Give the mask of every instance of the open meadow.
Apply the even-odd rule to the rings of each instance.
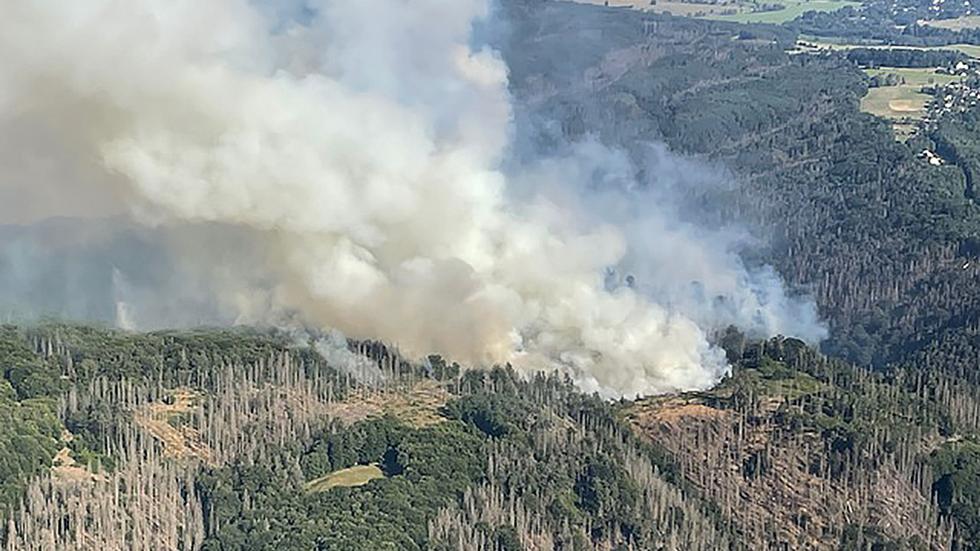
[[[862,99],[860,106],[861,110],[892,121],[896,138],[902,140],[908,138],[914,131],[917,122],[925,116],[931,96],[921,92],[922,87],[934,85],[946,85],[959,80],[960,76],[936,73],[936,68],[883,68],[864,69],[869,76],[879,76],[896,75],[901,79],[898,85],[872,87]]]
[[[877,76],[885,76],[891,74],[896,75],[901,78],[902,82],[901,86],[918,88],[923,86],[940,85],[946,85],[961,80],[962,76],[937,73],[935,68],[908,68],[880,67],[865,69],[865,73],[872,77]]]
[[[893,119],[914,118],[919,118],[923,115],[930,96],[919,93],[915,87],[905,86],[884,86],[870,89],[868,94],[861,100],[861,110],[881,117]]]

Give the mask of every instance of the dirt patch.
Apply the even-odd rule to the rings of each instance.
[[[674,424],[690,419],[711,420],[719,420],[728,416],[727,412],[701,404],[695,403],[667,403],[650,413],[650,418],[654,421],[663,423]]]
[[[56,482],[71,483],[88,482],[102,480],[107,480],[106,476],[96,474],[78,464],[72,456],[71,451],[68,447],[63,447],[55,456],[53,460],[52,470],[52,477]]]
[[[175,425],[174,421],[182,415],[189,415],[200,405],[201,395],[194,390],[186,388],[172,390],[166,400],[145,405],[135,411],[133,417],[136,424],[162,443],[165,454],[178,459],[196,458],[213,464],[212,452],[204,442],[201,434],[191,426],[181,424]]]
[[[891,100],[889,103],[889,107],[892,111],[901,112],[921,112],[922,106],[916,102],[909,100]]]
[[[385,415],[392,415],[404,422],[416,427],[432,426],[445,420],[438,412],[453,397],[445,388],[435,381],[423,381],[409,388],[397,389],[359,389],[344,401],[328,406],[326,413],[348,424]]]

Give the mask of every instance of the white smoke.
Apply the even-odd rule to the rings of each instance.
[[[0,135],[19,152],[11,157],[47,159],[51,170],[28,170],[0,158],[0,189],[46,190],[25,194],[35,211],[51,215],[103,215],[122,206],[145,224],[172,227],[214,224],[242,228],[253,239],[240,250],[243,257],[263,259],[261,268],[225,259],[238,251],[207,249],[208,240],[179,242],[180,256],[206,266],[223,307],[234,309],[239,322],[268,321],[285,312],[298,312],[306,321],[356,337],[386,340],[413,354],[439,353],[474,364],[509,361],[525,369],[565,368],[587,389],[614,396],[708,387],[727,371],[723,353],[709,344],[707,333],[730,321],[764,333],[791,332],[819,338],[812,307],[786,297],[774,273],[746,271],[729,245],[665,215],[636,214],[610,195],[581,193],[586,157],[545,161],[521,174],[503,174],[513,129],[506,67],[494,51],[470,47],[472,22],[487,15],[487,0],[343,0],[311,2],[306,20],[284,19],[245,0],[92,0],[62,3],[6,0],[0,26]],[[610,269],[635,275],[637,285],[609,284]],[[18,205],[0,205],[0,221],[18,221]],[[127,323],[139,318],[139,305],[127,300],[123,313]],[[73,197],[105,198],[92,206]],[[33,139],[12,142],[15,130]],[[58,181],[28,179],[58,175]]]
[[[348,345],[347,338],[336,329],[328,331],[324,336],[316,339],[313,343],[314,350],[330,365],[353,377],[359,382],[370,385],[376,385],[382,383],[386,377],[375,362],[369,358],[351,351]]]
[[[739,326],[753,337],[762,338],[781,333],[817,342],[826,337],[826,330],[820,322],[814,303],[788,295],[778,274],[769,266],[747,267],[738,254],[758,244],[744,229],[727,225],[716,227],[697,220],[702,213],[684,207],[684,196],[705,187],[731,184],[732,177],[724,172],[671,154],[660,144],[650,144],[645,170],[650,179],[642,185],[635,180],[636,170],[624,152],[612,150],[592,139],[571,146],[567,154],[539,161],[533,169],[522,173],[516,185],[537,194],[545,193],[578,220],[613,220],[627,243],[626,252],[607,275],[607,287],[628,286],[672,311],[681,312],[705,331],[718,332],[731,325]]]
[[[324,331],[317,329],[312,329],[294,321],[293,323],[285,322],[277,328],[278,333],[285,335],[291,341],[291,347],[295,349],[313,349],[330,366],[351,377],[358,382],[365,385],[376,386],[385,382],[386,376],[376,361],[367,356],[354,351],[346,336],[335,328]]]

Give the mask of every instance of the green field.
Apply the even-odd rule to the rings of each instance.
[[[927,105],[932,97],[919,91],[922,87],[934,84],[944,85],[961,79],[954,75],[936,74],[934,68],[915,69],[905,68],[876,68],[864,70],[870,76],[875,76],[893,74],[898,75],[904,80],[903,84],[871,88],[861,101],[861,110],[892,121],[896,137],[901,140],[909,137],[915,130],[915,123],[925,115]]]
[[[887,67],[883,68],[864,69],[869,76],[876,76],[892,74],[900,76],[905,82],[904,86],[919,88],[923,86],[928,86],[936,84],[941,85],[946,85],[960,80],[963,78],[956,75],[942,74],[937,74],[935,68],[894,68]]]
[[[786,9],[766,12],[752,12],[749,4],[743,4],[743,11],[733,15],[709,15],[705,18],[711,19],[747,23],[769,23],[778,24],[792,20],[808,11],[830,12],[849,6],[860,6],[859,2],[840,0],[778,0],[770,3],[779,3],[784,5]]]
[[[658,13],[668,13],[679,16],[687,16],[699,18],[705,18],[715,16],[719,16],[728,11],[739,8],[731,4],[715,4],[695,3],[675,1],[668,1],[658,0],[655,5],[650,5],[646,10]]]
[[[353,487],[362,486],[368,483],[372,480],[384,478],[384,474],[378,466],[373,465],[361,465],[336,471],[325,476],[312,480],[305,485],[308,492],[324,492],[336,487]]]
[[[915,122],[921,119],[925,113],[925,108],[930,97],[924,94],[918,93],[915,88],[903,86],[873,88],[861,101],[860,106],[861,110],[893,121],[893,127],[897,139],[904,140],[912,134],[915,128]]]
[[[858,48],[883,49],[939,50],[952,50],[961,52],[972,58],[980,59],[980,45],[964,44],[954,44],[942,46],[927,47],[913,46],[889,45],[877,43],[866,43],[840,42],[830,38],[823,37],[819,38],[805,35],[801,35],[800,40],[809,46],[803,46],[798,43],[796,51],[814,51],[825,48],[835,50],[842,50]],[[810,45],[815,46],[817,48],[810,47]]]
[[[909,86],[888,86],[869,89],[868,93],[861,101],[861,110],[881,117],[895,119],[921,117],[923,109],[930,98],[929,96],[918,92],[917,88]]]

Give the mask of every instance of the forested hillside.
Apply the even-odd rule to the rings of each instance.
[[[569,381],[543,374],[527,380],[508,369],[463,372],[433,356],[424,367],[404,362],[383,346],[351,343],[352,350],[373,360],[386,379],[381,386],[362,385],[327,364],[292,335],[251,332],[164,333],[140,335],[69,326],[46,326],[38,328],[5,328],[3,345],[32,351],[28,357],[57,367],[48,381],[63,387],[52,396],[60,415],[50,419],[61,435],[48,436],[46,454],[20,480],[22,496],[11,494],[3,539],[12,548],[51,549],[127,548],[132,549],[487,549],[627,547],[641,550],[669,540],[705,550],[730,540],[731,528],[686,485],[665,453],[635,436],[610,403],[578,393]],[[372,464],[376,474],[359,481],[342,477]],[[6,458],[28,456],[28,449],[8,450]],[[51,467],[55,441],[64,447]]]
[[[350,343],[350,352],[370,359],[385,376],[382,384],[364,385],[327,363],[294,335],[255,331],[138,334],[50,324],[32,328],[5,327],[2,344],[25,361],[52,367],[34,383],[50,385],[45,421],[20,421],[3,464],[31,460],[32,467],[4,475],[19,486],[5,494],[8,520],[3,533],[8,547],[30,549],[130,548],[135,549],[753,549],[767,547],[944,549],[954,541],[969,550],[975,529],[978,409],[966,410],[954,393],[938,393],[912,371],[877,374],[820,356],[795,338],[752,343],[732,329],[723,342],[735,366],[734,376],[710,392],[611,403],[579,393],[569,380],[543,374],[526,378],[508,368],[465,372],[435,356],[424,365],[406,363],[384,346]],[[35,412],[26,401],[10,397],[14,411]],[[7,382],[17,378],[16,368],[5,371]],[[27,432],[39,444],[25,445]]]
[[[829,328],[829,339],[814,347],[788,335],[758,340],[733,327],[711,336],[726,352],[733,373],[709,391],[610,401],[583,392],[561,375],[520,373],[509,366],[475,370],[438,356],[409,359],[383,343],[345,341],[307,330],[225,329],[139,333],[57,322],[0,327],[0,541],[9,549],[168,549],[217,551],[271,549],[489,551],[715,549],[980,550],[980,215],[974,187],[980,166],[980,109],[953,111],[907,142],[897,141],[888,122],[858,110],[871,79],[856,65],[882,55],[865,51],[788,54],[800,31],[864,25],[857,11],[806,16],[787,26],[740,25],[554,1],[504,0],[498,8],[510,25],[486,29],[509,64],[519,151],[555,152],[591,136],[624,150],[639,168],[638,181],[654,184],[659,175],[645,170],[660,143],[730,177],[724,185],[679,190],[707,227],[747,229],[759,242],[740,252],[751,265],[772,264],[795,292],[811,294]],[[904,36],[900,43],[950,43],[950,31]],[[914,66],[924,57],[954,62],[962,56],[945,53],[919,57],[905,51],[888,55]],[[935,166],[918,157],[925,148],[947,160]],[[894,13],[869,1],[869,13]]]
[[[754,226],[770,245],[758,258],[774,264],[797,288],[812,293],[831,328],[831,338],[822,345],[823,352],[907,381],[920,392],[949,400],[950,415],[971,420],[978,404],[978,307],[976,243],[980,222],[974,200],[971,152],[977,145],[973,110],[951,113],[934,130],[907,143],[897,142],[886,122],[857,110],[869,81],[845,53],[811,56],[786,54],[784,29],[695,22],[611,9],[597,17],[582,6],[555,3],[510,3],[524,25],[510,35],[509,49],[535,61],[533,66],[514,70],[514,91],[534,107],[562,120],[562,138],[572,139],[593,131],[631,151],[639,166],[643,166],[644,142],[662,140],[673,149],[728,166],[738,175],[738,191],[695,190],[693,199],[716,210],[719,220]],[[952,163],[933,167],[915,156],[924,148],[947,150]],[[569,68],[569,57],[561,54],[571,34],[590,56],[571,56],[581,64]],[[542,132],[537,136],[541,144],[557,143],[555,137]],[[957,448],[956,457],[968,457],[970,452]]]
[[[938,348],[965,356],[942,362],[942,367],[967,378],[975,377],[966,349],[936,342],[974,335],[977,327],[975,242],[980,231],[980,210],[973,204],[969,125],[974,115],[967,111],[943,123],[937,131],[907,144],[895,141],[885,121],[858,111],[858,101],[867,89],[868,78],[842,55],[808,56],[786,54],[778,30],[771,30],[774,42],[740,39],[743,28],[614,10],[604,11],[605,20],[582,6],[553,2],[513,7],[525,25],[511,34],[509,49],[535,61],[534,70],[515,64],[514,89],[531,107],[561,120],[562,138],[573,138],[592,132],[631,151],[643,167],[644,144],[661,139],[677,151],[724,164],[737,173],[737,189],[692,189],[699,204],[715,211],[719,219],[755,228],[770,245],[758,258],[774,264],[797,288],[812,293],[832,328],[825,352],[877,367],[909,361],[931,361]],[[935,167],[915,157],[922,148],[959,142],[964,162]],[[580,66],[568,67],[569,35],[592,56],[573,56]],[[536,137],[545,147],[555,139],[540,130]],[[765,37],[766,28],[753,33]]]

